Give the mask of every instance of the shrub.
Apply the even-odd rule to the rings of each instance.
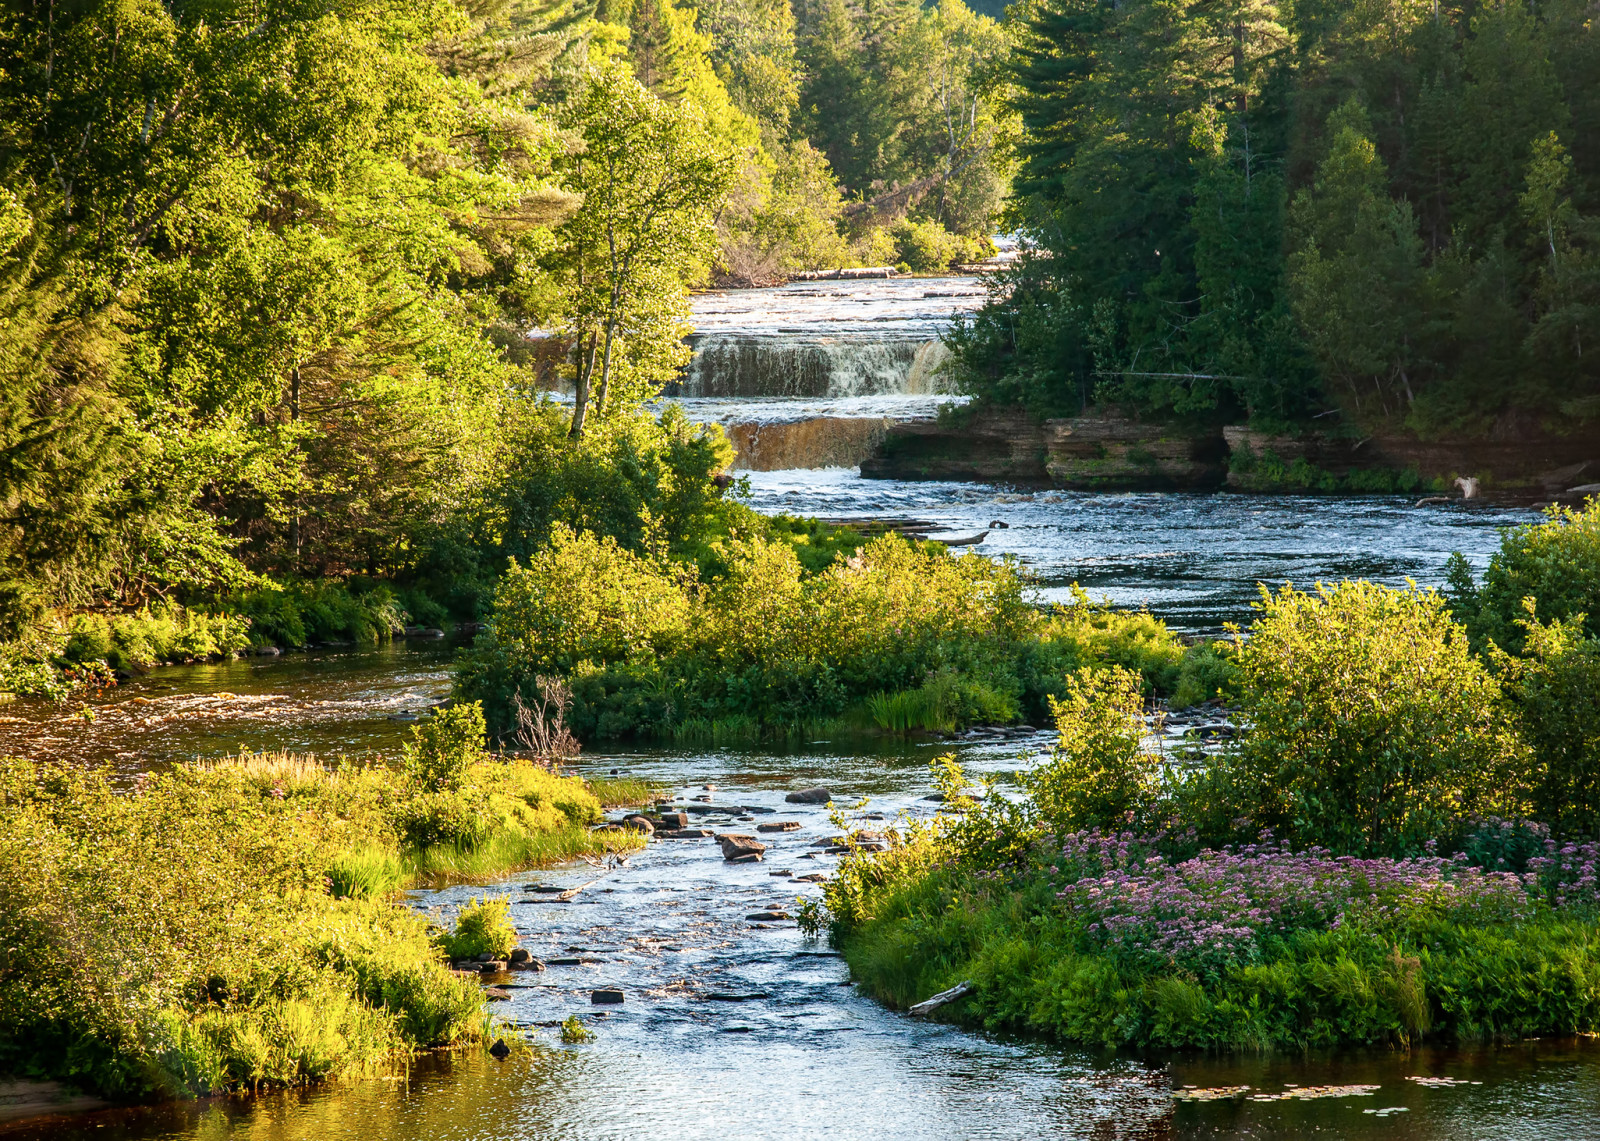
[[[1340,853],[1414,853],[1472,813],[1516,808],[1512,777],[1525,757],[1501,710],[1499,685],[1468,648],[1464,631],[1453,622],[1436,592],[1397,590],[1362,581],[1319,587],[1313,595],[1287,587],[1257,604],[1262,614],[1236,651],[1249,727],[1240,748],[1217,761],[1225,781],[1209,795],[1295,844],[1322,844]]]
[[[637,654],[669,652],[685,635],[690,604],[671,570],[625,550],[613,538],[597,538],[591,533],[575,534],[562,523],[553,527],[549,546],[531,558],[526,568],[513,563],[496,592],[494,622],[496,640],[517,658],[519,665],[534,671],[568,673],[581,663],[603,664],[624,661]]]
[[[1530,813],[1562,835],[1600,835],[1600,641],[1584,636],[1587,617],[1582,611],[1546,625],[1538,623],[1533,598],[1526,601],[1526,618],[1523,622],[1525,659],[1495,655],[1523,741],[1531,750],[1532,768],[1528,791]]]
[[[1546,510],[1546,522],[1507,529],[1479,585],[1475,584],[1465,559],[1458,553],[1453,555],[1448,569],[1452,608],[1473,636],[1475,646],[1491,641],[1509,653],[1522,654],[1526,637],[1523,602],[1533,596],[1545,620],[1563,621],[1576,615],[1586,615],[1582,628],[1586,637],[1600,636],[1600,501],[1592,497],[1580,511],[1555,505]]]
[[[117,795],[104,773],[11,761],[0,763],[0,1019],[0,1067],[25,1075],[61,1078],[116,1097],[205,1093],[259,1084],[288,1085],[372,1072],[419,1048],[463,1041],[480,1032],[481,998],[472,986],[450,977],[436,958],[422,917],[386,902],[334,897],[323,871],[359,835],[334,813],[314,812],[213,769],[182,769],[146,779],[132,795]]]
[[[460,788],[470,767],[483,758],[486,732],[481,703],[474,702],[454,705],[437,710],[433,716],[412,728],[413,741],[404,747],[404,765],[408,778],[417,788],[432,791],[454,791]]]
[[[485,953],[496,959],[504,959],[518,943],[517,936],[509,921],[509,904],[504,898],[471,899],[459,912],[454,931],[441,937],[440,945],[451,960],[473,959]]]
[[[1064,698],[1050,701],[1059,738],[1047,761],[1020,775],[1041,831],[1059,835],[1084,828],[1121,826],[1150,811],[1160,788],[1161,758],[1144,751],[1144,706],[1139,675],[1114,666],[1104,669],[1084,671],[1067,680]]]
[[[1147,693],[1170,693],[1179,680],[1179,665],[1184,658],[1184,646],[1164,624],[1146,611],[1118,611],[1107,601],[1094,602],[1085,590],[1073,584],[1073,605],[1056,607],[1037,631],[1037,647],[1030,654],[1029,698],[1037,694],[1040,706],[1049,709],[1045,697],[1062,694],[1062,681],[1077,669],[1097,665],[1114,665],[1141,674]]]
[[[1181,709],[1215,699],[1227,705],[1236,704],[1242,696],[1241,676],[1234,657],[1234,643],[1225,641],[1207,641],[1190,646],[1184,653],[1178,667],[1177,682],[1172,691],[1171,708]]]
[[[573,699],[570,722],[575,733],[605,736],[670,733],[682,725],[744,722],[780,727],[840,716],[854,702],[864,703],[872,696],[935,686],[940,719],[1015,719],[1023,686],[1016,673],[1017,647],[1039,621],[1017,568],[971,555],[953,557],[943,549],[883,536],[817,574],[808,574],[791,545],[762,538],[732,539],[721,545],[724,573],[699,583],[588,536],[558,533],[547,559],[507,578],[498,597],[493,630],[463,662],[456,686],[460,696],[483,700],[499,727],[508,725],[513,693],[529,693],[555,662],[568,673]]]

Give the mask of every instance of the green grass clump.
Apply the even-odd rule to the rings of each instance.
[[[529,762],[498,760],[482,751],[481,721],[468,709],[418,733],[405,765],[323,765],[305,756],[249,754],[145,778],[132,795],[115,795],[105,773],[0,760],[0,1027],[0,1071],[66,1080],[110,1096],[130,1099],[302,1084],[383,1071],[417,1050],[472,1041],[484,1031],[481,991],[449,974],[442,957],[508,952],[514,944],[502,900],[469,907],[456,931],[439,940],[428,921],[393,901],[395,891],[411,882],[486,879],[513,869],[642,845],[639,834],[589,832],[603,809],[582,781]]]
[[[118,1099],[204,1094],[229,1089],[292,1085],[383,1071],[416,1050],[470,1041],[481,1027],[481,994],[445,970],[425,919],[384,899],[333,890],[327,871],[365,838],[348,820],[194,768],[151,777],[132,795],[115,795],[105,775],[59,766],[0,761],[0,1007],[0,1070],[68,1081]],[[381,862],[357,859],[344,865],[371,869]],[[346,888],[360,879],[347,871]]]
[[[651,803],[661,794],[661,790],[641,779],[625,777],[592,777],[585,780],[586,789],[606,808],[643,805]]]
[[[440,946],[451,960],[472,959],[486,953],[496,959],[504,959],[517,944],[517,936],[509,921],[509,903],[504,899],[471,899],[459,912],[454,930],[441,937]]]

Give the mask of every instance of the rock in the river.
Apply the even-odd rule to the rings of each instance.
[[[712,837],[714,833],[711,829],[697,828],[685,828],[655,833],[657,838],[674,839],[703,839]]]
[[[508,968],[508,963],[504,960],[481,961],[479,965],[481,973],[488,974],[504,973]]]
[[[489,1052],[494,1058],[502,1060],[510,1054],[510,1049],[502,1038],[497,1038],[493,1045],[489,1048]]]
[[[660,815],[660,826],[664,829],[682,829],[687,827],[689,819],[686,812],[677,811],[669,812],[663,811]]]
[[[761,862],[763,858],[761,853],[750,851],[729,856],[725,856],[725,861],[731,863],[742,863]]]
[[[758,824],[758,832],[787,832],[799,830],[802,826],[799,821],[779,821],[775,822]]]
[[[624,1002],[624,993],[620,988],[612,987],[595,989],[591,994],[591,1003],[596,1004],[619,1004]]]
[[[786,920],[791,917],[787,912],[781,911],[767,911],[748,914],[745,918],[749,921],[777,921]]]
[[[729,833],[718,836],[725,859],[731,861],[739,857],[751,855],[760,856],[768,846],[756,840],[753,836]]]
[[[649,834],[654,834],[655,826],[649,819],[642,815],[635,814],[625,818],[624,824]]]
[[[795,877],[797,882],[825,882],[828,878],[826,873],[811,873]]]
[[[487,987],[484,991],[485,998],[490,1001],[509,1001],[511,997],[510,992],[501,988],[493,987]]]
[[[507,957],[508,964],[513,966],[528,961],[531,957],[526,948],[516,947],[511,951]]]
[[[789,793],[784,797],[787,803],[812,804],[827,804],[833,797],[827,788],[818,787]]]

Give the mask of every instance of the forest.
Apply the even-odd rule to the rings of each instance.
[[[230,0],[190,3],[21,0],[0,16],[0,631],[8,689],[49,686],[45,662],[79,670],[236,650],[244,644],[363,639],[476,614],[508,557],[536,550],[553,522],[681,547],[721,494],[711,481],[732,459],[719,433],[639,412],[684,363],[688,289],[712,282],[770,281],[795,268],[888,263],[927,268],[985,249],[1006,189],[1016,116],[1003,99],[1004,34],[960,4],[727,1],[697,10],[671,1]],[[547,397],[558,386],[577,391],[571,405]]]
[[[1492,431],[1585,430],[1600,412],[1600,260],[1600,44],[1589,5],[1571,0],[1532,4],[1236,0],[1190,4],[1033,0],[1011,8],[1013,106],[1021,118],[1015,184],[1005,223],[1030,239],[1034,254],[958,339],[967,390],[1044,415],[1074,415],[1090,405],[1116,406],[1141,416],[1286,429],[1312,423],[1354,435],[1390,431],[1480,439]]]

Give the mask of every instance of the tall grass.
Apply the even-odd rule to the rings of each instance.
[[[602,805],[608,808],[650,804],[663,791],[643,780],[628,777],[610,778],[593,777],[585,781],[588,791],[597,798]]]

